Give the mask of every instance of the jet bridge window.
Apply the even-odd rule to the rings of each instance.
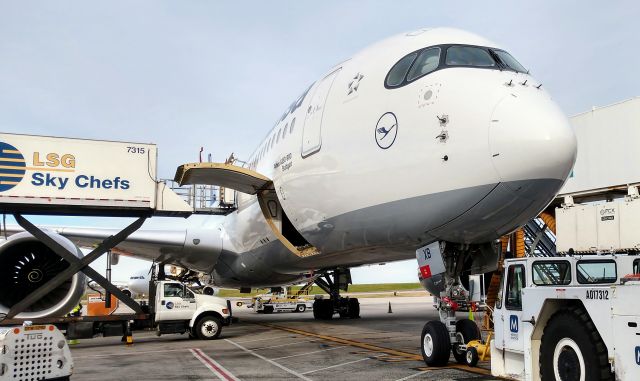
[[[571,283],[571,267],[569,261],[541,261],[539,262],[534,262],[532,266],[532,275],[533,283],[540,286],[551,285],[567,285]]]
[[[505,305],[508,310],[522,310],[522,296],[521,292],[525,285],[525,270],[523,265],[511,265],[509,268],[507,278],[507,287],[505,297]]]
[[[452,46],[447,49],[445,63],[449,66],[462,66],[485,67],[495,67],[496,63],[486,48],[467,46]]]
[[[440,59],[440,53],[441,49],[438,47],[423,50],[413,64],[407,76],[407,81],[410,82],[427,74],[437,69],[439,65]]]
[[[585,260],[583,261],[578,261],[576,268],[578,282],[582,284],[599,284],[614,283],[617,279],[617,270],[615,261],[611,260]]]
[[[509,69],[522,73],[527,73],[528,71],[512,56],[508,53],[504,51],[500,50],[495,50],[494,48],[493,52],[500,60],[504,66],[505,66]]]

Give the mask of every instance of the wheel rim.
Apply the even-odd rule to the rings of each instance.
[[[585,365],[584,358],[579,347],[576,342],[568,338],[564,338],[556,344],[553,359],[553,367],[556,380],[563,381],[585,381]]]
[[[426,334],[423,340],[423,347],[425,354],[427,357],[431,357],[431,356],[433,352],[433,340],[430,334]]]
[[[468,364],[471,364],[473,361],[473,354],[470,350],[466,352],[466,360]]]
[[[218,325],[213,321],[209,320],[204,322],[201,328],[201,330],[202,334],[206,337],[213,337],[218,331]]]
[[[461,354],[465,352],[462,350],[461,349],[462,345],[466,344],[465,338],[463,337],[462,333],[458,332],[457,334],[456,332],[456,336],[459,344],[453,346],[454,350],[454,351],[459,354]]]

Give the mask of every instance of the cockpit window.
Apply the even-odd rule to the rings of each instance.
[[[452,46],[447,49],[446,58],[446,65],[453,66],[458,66],[456,65],[465,66],[488,67],[496,66],[496,63],[487,50],[479,47],[463,46]]]
[[[412,81],[437,69],[439,65],[440,59],[440,47],[423,50],[413,64],[407,76],[407,81]]]
[[[386,80],[386,85],[390,87],[398,86],[403,83],[408,70],[416,57],[418,53],[414,52],[406,56],[396,63],[392,68],[388,74]]]
[[[508,68],[521,73],[527,73],[528,71],[512,56],[508,53],[504,51],[500,50],[492,50],[498,57],[503,64]]]

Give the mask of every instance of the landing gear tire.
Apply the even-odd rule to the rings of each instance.
[[[481,333],[476,323],[469,319],[461,319],[456,322],[456,335],[460,338],[463,344],[466,344],[473,340],[477,340],[481,339]],[[452,352],[454,357],[458,363],[463,364],[467,363],[467,355],[466,351],[460,349],[460,344],[457,343],[452,345]]]
[[[195,332],[198,338],[202,340],[210,340],[215,339],[219,337],[222,330],[222,321],[220,318],[213,316],[204,316],[197,321]]]
[[[468,348],[465,354],[465,364],[471,367],[475,367],[478,363],[479,357],[477,350],[475,347],[472,347]]]
[[[333,301],[329,299],[317,299],[314,303],[313,311],[315,319],[322,320],[331,320],[333,316]]]
[[[349,310],[348,316],[349,318],[354,319],[360,318],[360,306],[359,302],[357,298],[350,298],[348,301],[348,312]]]
[[[447,364],[449,359],[449,355],[451,350],[451,342],[447,328],[441,321],[429,321],[424,325],[421,336],[421,353],[426,364],[430,366],[443,366]]]
[[[588,315],[583,309],[575,307],[558,311],[551,318],[543,333],[540,350],[540,372],[542,381],[550,381],[557,380],[562,381],[583,380],[587,381],[606,380],[613,380],[608,359],[607,349],[600,335]]]
[[[296,306],[295,312],[301,313],[305,311],[306,310],[306,306],[304,304],[300,304]]]

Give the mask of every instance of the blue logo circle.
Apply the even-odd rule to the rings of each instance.
[[[390,112],[387,112],[381,116],[377,123],[375,127],[374,133],[374,137],[377,145],[382,149],[387,149],[391,147],[395,141],[397,136],[398,130],[398,124],[397,119],[394,113]]]
[[[166,308],[168,309],[172,309],[174,307],[174,303],[172,302],[167,302],[166,304]]]
[[[20,183],[26,172],[26,165],[24,157],[17,148],[9,144],[0,141],[0,193],[11,189]]]

